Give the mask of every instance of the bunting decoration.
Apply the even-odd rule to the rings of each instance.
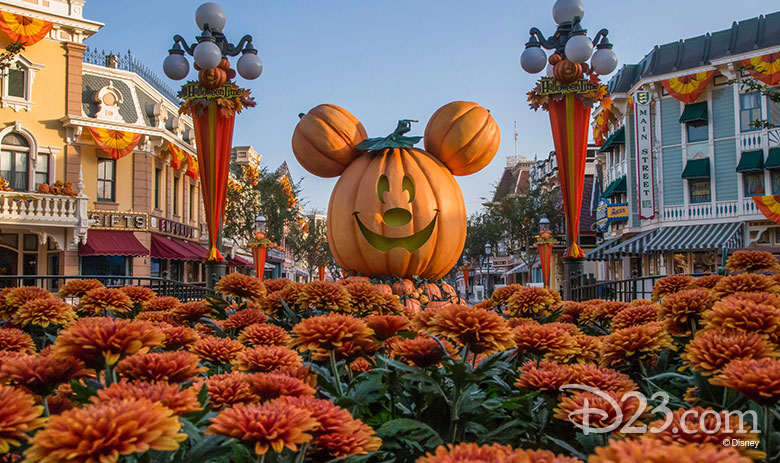
[[[780,224],[780,195],[769,195],[765,196],[753,196],[752,199],[758,208],[767,219],[779,224]]]
[[[318,266],[319,281],[325,281],[325,272],[326,268],[324,266],[320,266],[319,268]]]
[[[593,126],[593,134],[594,144],[597,146],[601,146],[603,145],[605,141],[602,134],[600,126],[597,124]]]
[[[536,245],[539,253],[540,265],[542,273],[542,277],[545,288],[549,289],[550,287],[551,263],[553,246],[558,243],[553,237],[551,232],[548,229],[540,233],[537,237]]]
[[[198,161],[196,157],[186,152],[186,156],[188,161],[188,165],[185,174],[189,177],[196,180],[198,179],[199,171],[199,165]]]
[[[9,37],[11,41],[21,44],[27,47],[31,46],[42,40],[48,34],[54,23],[45,20],[33,18],[7,12],[0,12],[0,29]]]
[[[91,127],[87,127],[98,146],[111,157],[114,159],[120,159],[133,151],[140,141],[141,134],[125,131]]]
[[[742,60],[742,64],[747,67],[748,72],[755,78],[768,85],[772,86],[780,84],[780,52],[774,53]]]
[[[171,156],[170,161],[170,167],[176,170],[180,169],[182,162],[185,158],[185,154],[183,150],[179,147],[169,141],[167,143],[169,152]]]
[[[715,69],[710,71],[703,71],[695,74],[667,79],[661,82],[664,88],[671,96],[684,103],[691,103],[695,102],[708,86],[715,73]]]

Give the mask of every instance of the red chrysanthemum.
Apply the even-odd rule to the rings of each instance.
[[[213,314],[214,310],[207,301],[192,301],[179,304],[177,307],[172,310],[172,314],[179,320],[183,322],[195,322],[204,317],[208,317]]]
[[[347,342],[363,341],[371,342],[372,331],[363,320],[347,315],[337,314],[329,314],[304,319],[293,328],[293,338],[291,345],[296,347],[301,351],[318,349],[333,350],[340,348]]]
[[[257,323],[248,326],[242,330],[238,338],[241,343],[257,346],[266,345],[286,346],[289,343],[290,337],[286,330],[276,325],[261,323]]]
[[[76,313],[71,306],[58,297],[52,295],[45,298],[39,298],[31,300],[25,303],[14,312],[11,318],[12,323],[19,326],[33,325],[44,328],[50,325],[63,325],[71,321],[76,318]]]
[[[284,346],[258,346],[253,348],[245,350],[239,354],[233,363],[237,370],[252,372],[271,372],[280,368],[289,367],[296,367],[301,365],[301,360],[298,354],[294,351]]]
[[[296,304],[303,309],[314,308],[323,311],[330,311],[341,312],[350,310],[351,299],[350,295],[343,286],[333,282],[319,281],[314,281],[304,285],[297,297]]]
[[[617,330],[605,337],[603,341],[601,363],[605,366],[609,366],[635,360],[654,360],[663,349],[676,349],[671,337],[664,330],[659,321]]]
[[[158,322],[156,325],[165,336],[164,347],[167,350],[176,350],[180,348],[187,347],[200,339],[200,335],[193,329],[185,326],[177,326],[164,322]]]
[[[117,364],[116,371],[121,375],[132,380],[149,381],[164,381],[172,383],[182,383],[193,379],[201,373],[205,372],[206,368],[198,366],[198,357],[188,352],[179,351],[171,352],[135,354],[124,359]]]
[[[741,250],[734,251],[732,255],[728,257],[725,268],[730,271],[735,272],[761,272],[763,271],[776,272],[780,271],[780,265],[774,255],[770,252],[754,250]]]
[[[364,318],[364,320],[368,327],[374,331],[374,336],[377,340],[384,341],[397,334],[398,332],[409,329],[409,319],[402,315],[375,315]]]
[[[179,385],[166,382],[155,382],[135,381],[131,382],[124,380],[120,382],[111,384],[110,386],[97,391],[97,396],[91,400],[96,404],[113,401],[121,401],[127,399],[147,399],[152,402],[160,403],[180,416],[201,410],[198,400],[196,388],[192,387],[182,389]]]
[[[764,358],[762,359],[750,359],[734,360],[723,367],[721,374],[711,379],[711,383],[734,389],[755,402],[766,405],[775,405],[780,399],[780,360]]]
[[[551,362],[544,362],[528,361],[522,365],[520,375],[516,381],[515,386],[526,389],[558,392],[561,386],[574,383],[574,375],[570,366]]]
[[[655,304],[648,304],[646,305],[639,305],[627,307],[616,314],[612,319],[611,326],[613,330],[620,329],[652,322],[657,321],[658,317],[658,306]]]
[[[758,333],[716,330],[699,331],[685,348],[685,352],[681,354],[684,364],[696,371],[700,371],[705,375],[710,375],[720,372],[723,367],[733,360],[742,359],[776,358],[775,346]]]
[[[157,296],[146,303],[144,309],[147,311],[165,311],[171,313],[177,308],[180,303],[178,299],[174,297],[170,296]]]
[[[266,289],[263,284],[258,278],[235,272],[225,276],[216,284],[215,289],[225,295],[233,296],[249,300],[260,301],[266,294]]]
[[[250,387],[251,392],[257,396],[262,401],[272,400],[284,396],[314,396],[316,391],[302,380],[291,376],[279,373],[253,373],[245,378]]]
[[[767,275],[748,273],[741,273],[743,274],[731,275],[723,278],[716,284],[712,290],[715,297],[720,299],[738,292],[764,292],[776,294],[780,291],[780,285],[771,277]]]
[[[59,288],[59,295],[64,298],[79,298],[81,297],[91,290],[103,287],[104,285],[99,281],[95,279],[71,279],[73,280],[68,280]]]
[[[456,305],[452,304],[437,310],[432,322],[430,329],[431,334],[444,337],[467,347],[471,352],[489,354],[515,348],[515,343],[512,332],[502,317],[494,312],[462,305]]]
[[[688,335],[698,326],[702,313],[711,308],[715,301],[709,290],[701,288],[696,288],[679,291],[664,298],[660,306],[659,313],[659,317],[662,321],[667,332],[676,336],[683,336]]]
[[[11,447],[19,446],[28,439],[28,433],[42,426],[46,419],[41,417],[43,406],[36,405],[34,397],[28,393],[15,387],[0,385],[0,455],[8,452]]]
[[[134,305],[143,305],[149,302],[157,297],[156,293],[149,288],[141,286],[125,286],[120,288],[131,300]]]
[[[259,323],[264,323],[268,321],[268,317],[263,310],[252,308],[247,308],[237,311],[228,316],[228,318],[222,322],[222,328],[226,330],[240,330],[248,326]]]
[[[392,344],[392,350],[393,354],[402,360],[421,368],[437,365],[448,355],[455,356],[455,350],[449,342],[445,340],[438,341],[431,336],[419,335],[415,338],[409,339],[402,339]]]
[[[653,286],[652,299],[655,303],[656,302],[673,293],[694,287],[696,285],[695,278],[689,275],[671,275],[658,279]]]
[[[133,302],[126,293],[119,289],[101,287],[89,291],[79,299],[79,310],[89,314],[102,315],[108,312],[113,313],[125,313],[131,311],[133,307]]]
[[[772,303],[777,298],[772,295],[772,299],[764,299],[761,293],[737,293],[720,300],[709,310],[703,314],[705,328],[710,329],[733,330],[756,333],[767,336],[770,340],[776,343],[780,340],[780,309]]]
[[[0,328],[0,352],[10,352],[31,353],[35,352],[35,345],[30,335],[19,329],[13,328]]]
[[[72,357],[61,359],[50,356],[39,355],[35,356],[22,354],[5,357],[0,365],[0,382],[21,386],[37,395],[44,396],[51,394],[60,384],[68,382],[72,379],[82,377],[88,374],[84,364],[81,360]]]
[[[350,363],[349,368],[355,373],[361,373],[372,370],[374,366],[370,361],[363,357],[359,357]]]
[[[637,390],[637,385],[626,375],[610,368],[604,367],[591,363],[577,364],[570,366],[575,379],[573,383],[592,387],[599,390],[620,393],[624,393]]]
[[[255,403],[258,399],[257,395],[253,393],[246,379],[248,375],[238,372],[214,375],[207,378],[205,382],[209,396],[209,402],[215,410],[217,410],[238,404]]]
[[[222,338],[206,335],[191,345],[190,351],[195,354],[202,360],[216,365],[220,365],[230,363],[235,360],[239,353],[244,350],[244,346],[238,341],[228,338]]]

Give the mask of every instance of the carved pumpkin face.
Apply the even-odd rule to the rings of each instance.
[[[427,152],[413,148],[394,148],[365,154],[355,159],[343,173],[333,190],[328,211],[328,234],[332,252],[337,261],[347,268],[368,275],[395,275],[406,277],[417,275],[423,278],[440,278],[456,263],[465,240],[466,221],[465,208],[460,188],[448,168]]]

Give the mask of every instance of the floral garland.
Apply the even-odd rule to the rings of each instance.
[[[556,240],[555,240],[551,232],[546,231],[537,235],[537,240],[535,244],[539,245],[542,244],[548,244],[555,245],[560,243]]]
[[[283,248],[270,240],[266,238],[265,232],[259,232],[255,231],[253,234],[253,238],[248,241],[247,247],[252,249],[259,248],[271,248],[281,250],[283,250]]]
[[[612,99],[608,95],[607,86],[602,84],[597,74],[591,74],[588,80],[590,84],[595,85],[598,89],[584,93],[575,93],[576,96],[584,106],[592,106],[596,103],[601,103],[602,106],[611,107],[612,103]],[[536,112],[539,108],[547,112],[549,102],[559,100],[563,98],[564,94],[556,94],[540,95],[541,87],[539,83],[532,90],[527,93],[527,99],[531,108]]]
[[[240,89],[241,92],[239,96],[228,98],[219,97],[215,98],[200,97],[190,98],[186,98],[185,90],[179,91],[178,96],[186,99],[180,108],[179,113],[189,115],[201,116],[205,110],[207,110],[211,102],[215,101],[223,117],[233,117],[233,115],[242,111],[244,107],[252,107],[257,106],[254,98],[250,96],[251,92],[247,89]],[[239,88],[235,83],[230,82],[225,85],[231,85],[238,90]],[[196,81],[191,81],[184,85],[192,84],[201,85]]]
[[[283,190],[288,198],[288,206],[292,207],[296,206],[298,201],[294,194],[292,186],[288,177],[285,175],[279,180],[282,185]]]

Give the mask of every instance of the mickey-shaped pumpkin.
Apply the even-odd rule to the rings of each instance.
[[[335,105],[319,105],[301,117],[292,137],[293,151],[300,164],[315,176],[340,177],[331,195],[327,220],[328,239],[333,256],[342,267],[367,276],[385,276],[441,278],[455,265],[462,251],[466,234],[466,213],[462,193],[453,175],[467,175],[479,171],[491,161],[498,149],[500,138],[498,126],[487,110],[472,102],[457,101],[447,104],[434,113],[425,129],[425,150],[412,146],[422,138],[405,136],[414,121],[401,120],[393,134],[383,138],[368,139],[362,124],[349,112]]]

